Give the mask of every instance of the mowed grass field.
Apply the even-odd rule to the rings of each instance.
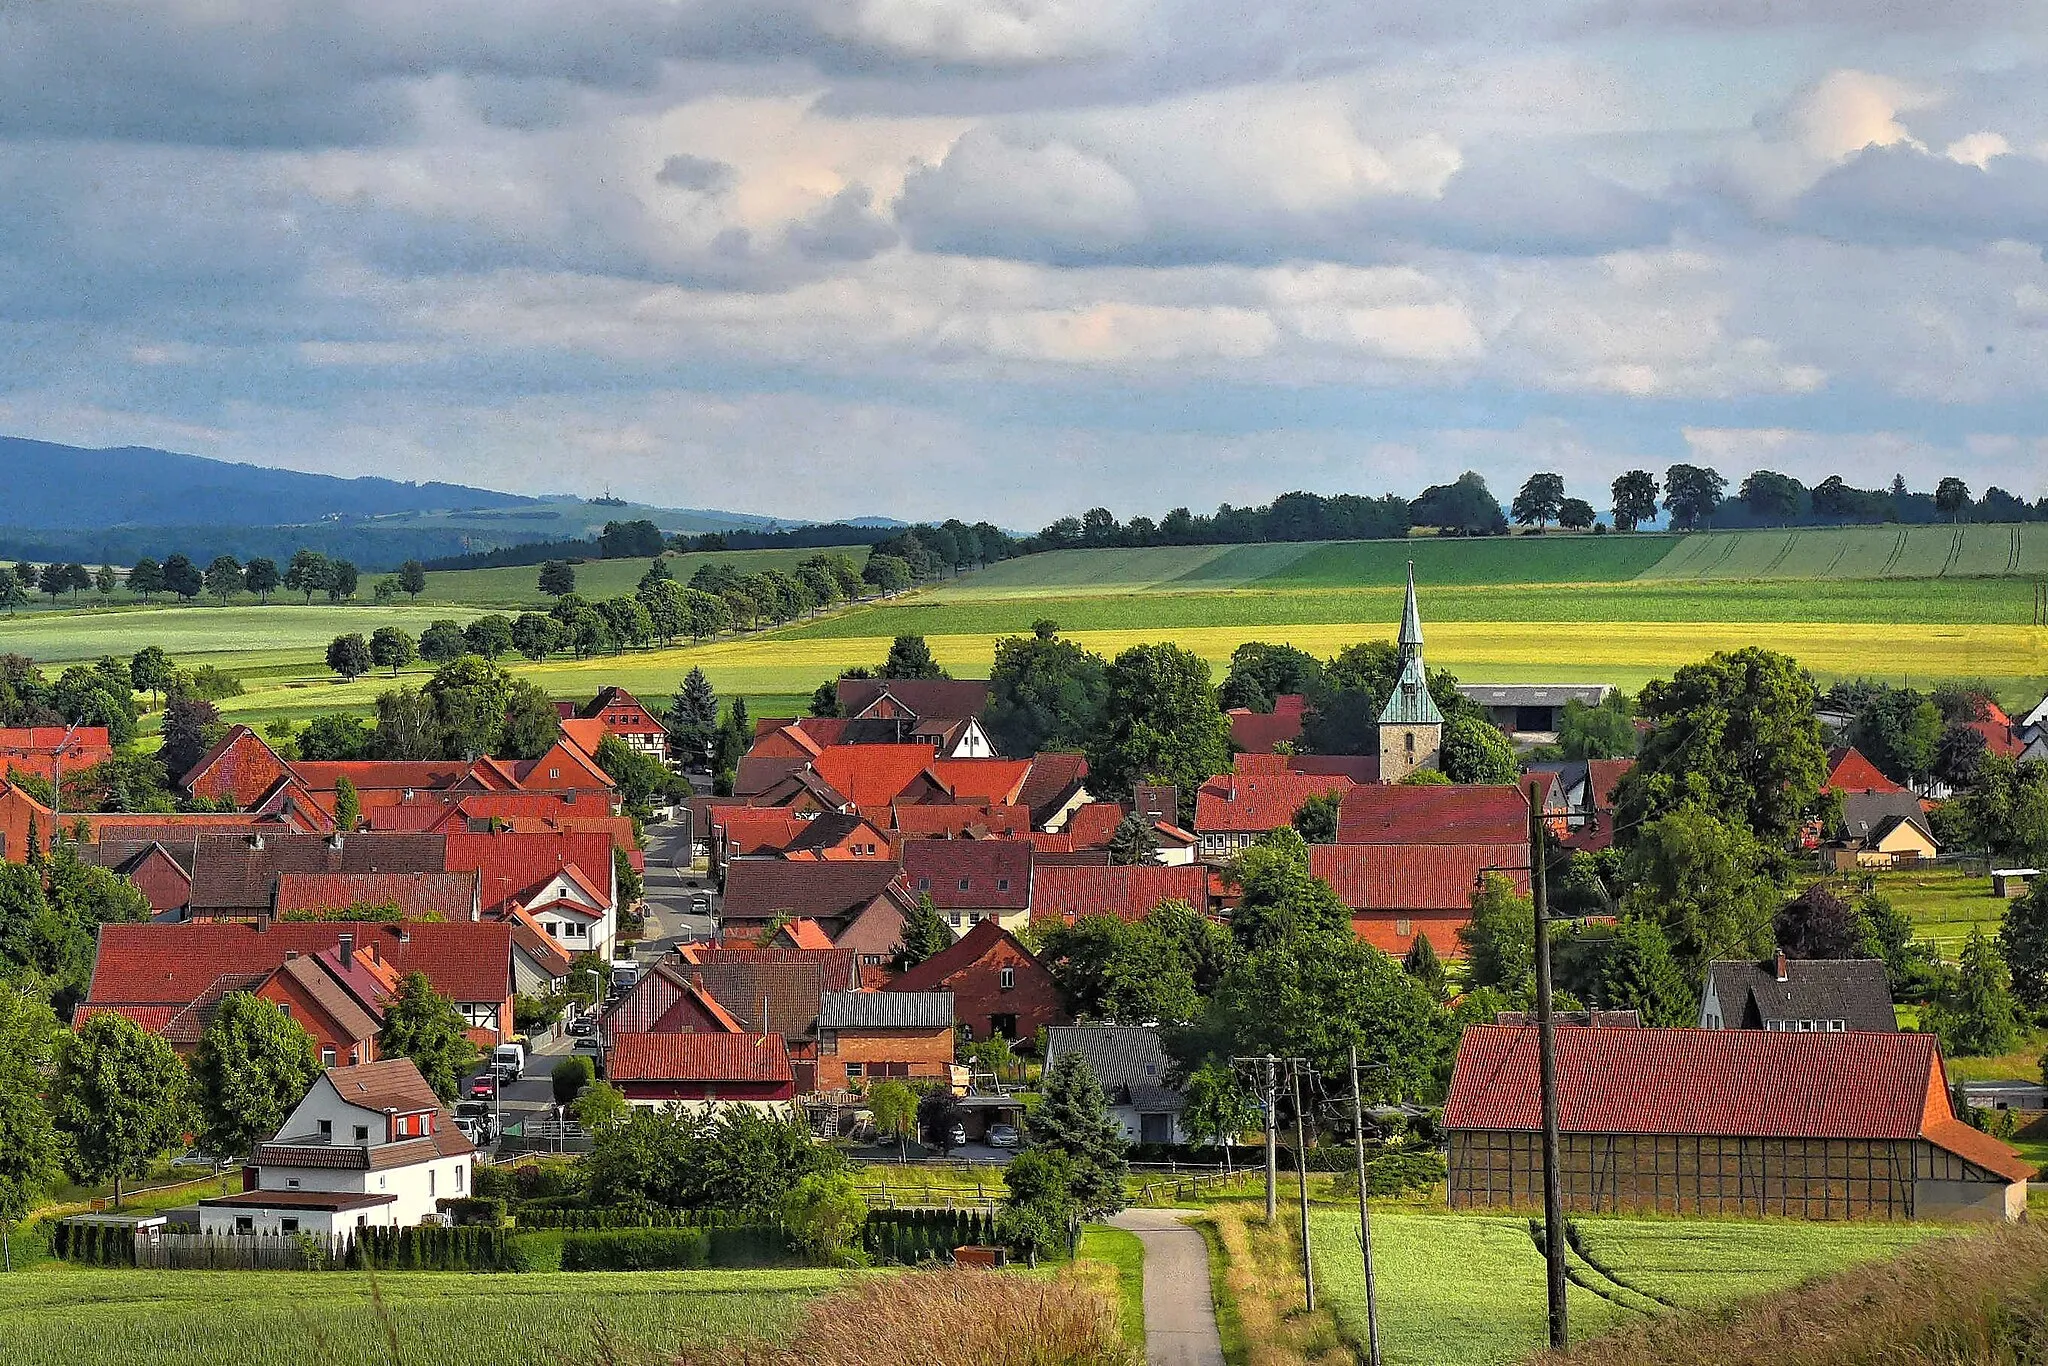
[[[551,600],[538,591],[538,565],[430,572],[420,603],[470,606],[498,610],[545,609]],[[869,551],[864,545],[798,550],[774,549],[665,555],[666,564],[677,581],[686,584],[704,563],[723,562],[742,575],[773,569],[791,570],[804,559],[820,554],[840,555],[852,560],[857,567],[865,564]],[[593,560],[575,565],[577,594],[591,601],[633,593],[651,564],[648,558]]]
[[[1376,1280],[1384,1357],[1392,1366],[1483,1366],[1520,1360],[1542,1346],[1546,1333],[1544,1265],[1523,1217],[1375,1211],[1373,1218]],[[1688,1309],[1709,1309],[1740,1297],[1775,1290],[1956,1231],[1933,1225],[1710,1221],[1590,1218],[1577,1221],[1583,1241],[1601,1265],[1623,1280]],[[1356,1212],[1324,1207],[1310,1216],[1318,1288],[1351,1339],[1362,1342],[1367,1330]],[[1573,1340],[1589,1337],[1663,1307],[1608,1280],[1574,1253],[1572,1268],[1615,1298],[1572,1284],[1567,1293]]]
[[[374,1278],[348,1273],[164,1273],[51,1266],[0,1278],[0,1360],[11,1366],[70,1366],[91,1361],[140,1366],[334,1366],[370,1361],[435,1362],[458,1366],[597,1360],[598,1322],[621,1344],[654,1361],[686,1344],[778,1331],[791,1323],[807,1299],[839,1283],[831,1272],[673,1272],[510,1275],[388,1272]]]

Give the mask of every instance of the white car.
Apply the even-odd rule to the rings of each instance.
[[[997,1123],[989,1126],[986,1136],[986,1140],[989,1146],[1006,1149],[1018,1147],[1022,1136],[1015,1127],[1009,1124]]]

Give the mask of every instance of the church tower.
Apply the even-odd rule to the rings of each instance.
[[[1402,667],[1394,690],[1378,721],[1380,783],[1395,783],[1419,768],[1439,769],[1444,717],[1429,694],[1422,652],[1422,639],[1412,560],[1409,564],[1406,597],[1398,642]]]

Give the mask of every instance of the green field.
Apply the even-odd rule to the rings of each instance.
[[[1930,868],[1879,873],[1875,878],[1876,889],[1913,923],[1914,938],[1931,940],[1948,960],[1955,960],[1972,929],[1980,929],[1988,936],[1995,936],[2010,903],[1993,895],[1989,876],[1973,876],[1953,868]]]
[[[499,609],[530,608],[545,610],[551,600],[538,591],[538,565],[430,572],[421,602]],[[667,555],[664,560],[677,581],[687,583],[703,564],[714,561],[725,563],[743,575],[773,568],[789,571],[806,558],[819,554],[842,555],[864,565],[868,550],[865,545],[801,550],[777,549]],[[632,594],[649,567],[649,559],[590,560],[575,566],[577,594],[589,600]]]
[[[1697,533],[1679,538],[1668,554],[1640,572],[1645,579],[1892,579],[2038,575],[2048,572],[2048,524],[1872,526]]]
[[[1384,1358],[1395,1366],[1481,1366],[1518,1360],[1543,1345],[1546,1319],[1544,1265],[1523,1217],[1375,1211],[1373,1222],[1376,1277]],[[1578,1223],[1584,1243],[1604,1268],[1627,1282],[1688,1309],[1703,1309],[1890,1254],[1926,1238],[1955,1232],[1934,1225],[1590,1219]],[[1355,1212],[1325,1208],[1310,1217],[1319,1289],[1350,1337],[1364,1341],[1365,1308]],[[1647,1311],[1662,1312],[1655,1302],[1609,1281],[1574,1253],[1572,1267],[1614,1299],[1573,1283],[1567,1294],[1574,1340],[1592,1336]]]
[[[735,1334],[773,1333],[790,1323],[807,1298],[838,1283],[830,1272],[666,1272],[515,1275],[383,1272],[373,1282],[384,1309],[380,1316],[369,1276],[345,1273],[144,1272],[49,1266],[0,1278],[0,1358],[10,1366],[69,1366],[86,1361],[128,1366],[336,1366],[363,1361],[433,1362],[459,1366],[596,1359],[598,1320],[624,1345],[652,1355]]]

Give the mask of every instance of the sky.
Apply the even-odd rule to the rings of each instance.
[[[1928,489],[1944,473],[2036,498],[2048,487],[2048,5],[2039,0],[784,0],[70,0],[0,10],[0,432],[87,445],[146,444],[253,463],[811,517],[982,518],[1025,529],[1099,503],[1122,515],[1262,502],[1285,490],[1409,494],[1473,468],[1505,499],[1532,470],[1554,470],[1597,507],[1622,469],[1706,462],[1736,483],[1752,468]]]

